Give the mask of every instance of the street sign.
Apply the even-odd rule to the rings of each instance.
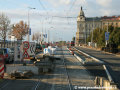
[[[109,32],[105,32],[105,40],[109,40],[109,35],[110,33]]]
[[[24,41],[23,43],[23,47],[24,51],[23,56],[24,59],[28,59],[29,57],[29,55],[27,51],[29,48],[29,42],[28,41]]]
[[[29,56],[31,56],[35,55],[35,52],[36,46],[35,42],[29,42],[29,47],[27,51],[28,51]]]

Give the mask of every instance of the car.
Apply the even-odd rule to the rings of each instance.
[[[36,44],[35,54],[36,53],[37,54],[41,52],[42,52],[42,46],[40,44]]]
[[[10,48],[12,54],[14,54],[14,48]]]
[[[4,61],[4,50],[2,49],[0,49],[0,63]]]
[[[2,48],[0,49],[1,53],[0,55],[4,58],[5,62],[5,63],[9,63],[14,61],[14,54],[11,50],[10,48]]]

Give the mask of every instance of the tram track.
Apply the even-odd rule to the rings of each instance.
[[[70,77],[67,70],[67,66],[65,62],[63,51],[63,48],[62,51],[63,56],[62,59],[63,57],[63,62],[66,73],[68,82],[69,90],[73,90],[72,85],[70,79]]]

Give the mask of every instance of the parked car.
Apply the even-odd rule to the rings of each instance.
[[[15,61],[14,60],[14,54],[11,50],[10,48],[1,48],[0,51],[1,51],[0,56],[2,56],[7,64],[8,63]]]
[[[13,53],[14,55],[14,48],[10,48],[12,54]]]
[[[2,49],[0,49],[0,61],[1,63],[4,59],[4,50]]]
[[[42,52],[42,46],[40,44],[36,44],[36,48],[35,53],[37,54],[41,52]]]

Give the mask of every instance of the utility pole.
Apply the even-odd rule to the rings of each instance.
[[[50,38],[49,29],[48,31],[48,45],[49,43],[49,36]]]
[[[42,23],[42,45],[43,43],[43,21]]]
[[[94,16],[93,18],[93,27],[91,40],[92,45],[93,47],[93,37],[94,25]]]
[[[86,41],[87,36],[86,33],[87,35],[86,24],[85,22],[85,29],[84,27],[85,34],[84,32],[85,36],[85,46],[86,44],[86,43],[87,39]]]
[[[107,35],[108,33],[108,21],[107,23]],[[108,40],[106,40],[106,47],[108,43]]]
[[[28,7],[28,43],[30,41],[29,38],[31,36],[29,36],[30,24],[30,17],[29,13],[31,9],[37,9],[35,8]]]

